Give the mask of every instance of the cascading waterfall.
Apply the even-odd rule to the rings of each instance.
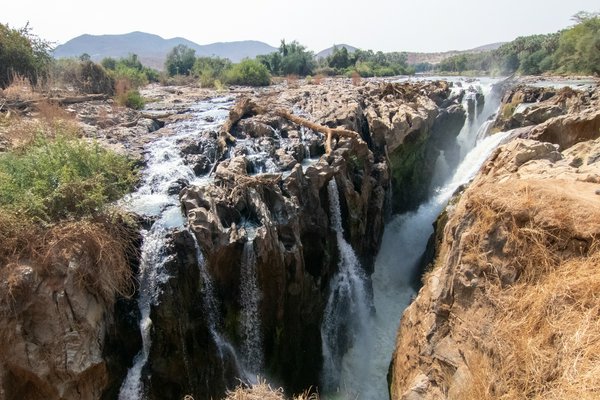
[[[214,292],[212,278],[206,266],[205,261],[195,234],[190,230],[195,245],[196,257],[202,283],[202,297],[209,330],[212,338],[217,346],[218,354],[221,364],[221,369],[225,374],[225,364],[227,360],[232,360],[236,369],[240,375],[239,379],[248,380],[247,374],[240,364],[238,355],[234,347],[220,332],[219,315],[220,315],[219,308]]]
[[[340,369],[344,350],[350,345],[358,346],[363,337],[364,339],[369,320],[369,310],[368,299],[365,288],[365,276],[354,251],[344,237],[338,188],[335,179],[331,179],[328,185],[328,190],[330,206],[330,221],[332,229],[336,232],[336,236],[339,255],[338,271],[332,279],[330,286],[330,292],[324,314],[321,331],[323,355],[324,361],[322,375],[322,384],[325,391],[335,391],[339,390]]]
[[[445,182],[415,211],[396,216],[386,227],[380,251],[377,257],[372,277],[375,313],[371,317],[365,337],[350,349],[343,359],[340,385],[349,398],[358,398],[366,400],[381,400],[389,398],[386,377],[391,357],[394,351],[395,339],[401,315],[415,294],[412,281],[428,240],[433,232],[432,225],[458,187],[470,181],[490,154],[506,137],[507,133],[498,133],[489,137],[482,138],[489,125],[485,121],[498,107],[498,99],[491,99],[489,87],[485,87],[486,100],[485,107],[475,120],[480,125],[467,121],[458,138],[464,157],[455,171],[438,170],[442,177],[434,177],[434,182]]]
[[[251,373],[255,374],[261,371],[263,363],[262,337],[259,310],[261,295],[258,284],[256,265],[256,257],[252,240],[248,240],[244,245],[241,266],[240,292],[241,302],[241,327],[243,340],[242,345],[242,352],[245,366]]]
[[[144,398],[144,389],[142,381],[142,371],[150,355],[152,322],[150,317],[151,307],[157,304],[160,293],[159,286],[169,277],[163,267],[169,256],[164,251],[167,241],[167,235],[171,230],[184,228],[184,220],[177,195],[170,194],[172,185],[180,180],[198,184],[202,182],[196,177],[192,169],[185,164],[177,144],[180,140],[197,135],[200,130],[217,128],[228,115],[227,109],[233,104],[231,98],[221,98],[197,104],[194,108],[194,117],[172,127],[176,134],[159,139],[148,146],[147,163],[140,188],[122,201],[125,208],[144,216],[156,219],[151,228],[142,232],[142,241],[138,280],[140,284],[138,303],[141,317],[139,325],[143,344],[142,350],[136,356],[121,387],[119,395],[119,400],[138,400]]]
[[[169,227],[166,221],[161,219],[155,223],[149,231],[142,232],[143,242],[141,249],[141,258],[139,275],[140,287],[138,302],[141,318],[139,323],[143,344],[142,350],[135,357],[133,366],[129,370],[126,378],[122,385],[119,396],[119,400],[142,399],[143,391],[141,377],[142,369],[148,359],[151,343],[150,331],[152,323],[150,316],[151,305],[156,302],[159,293],[158,284],[168,278],[162,267],[166,259],[163,249],[165,245],[166,233]]]

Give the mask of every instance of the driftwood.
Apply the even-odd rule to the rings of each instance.
[[[104,94],[92,94],[90,95],[78,96],[58,98],[44,98],[32,100],[23,100],[7,101],[7,99],[3,105],[3,108],[8,109],[19,110],[23,110],[28,108],[32,106],[36,106],[41,103],[52,103],[62,105],[67,105],[85,102],[90,101],[101,100],[105,100],[109,98],[109,96]]]
[[[219,142],[220,146],[223,152],[227,146],[227,143],[235,143],[236,139],[230,133],[233,126],[243,118],[265,112],[262,110],[249,98],[245,97],[238,101],[230,111],[229,117],[221,128]]]
[[[91,94],[89,95],[79,96],[59,98],[49,98],[47,101],[54,103],[57,103],[61,105],[67,105],[85,102],[92,101],[102,100],[106,100],[110,97],[105,94]],[[45,100],[40,100],[43,101]]]
[[[292,114],[285,110],[277,110],[273,113],[289,121],[326,135],[326,153],[330,155],[332,148],[332,138],[333,136],[353,138],[361,142],[362,138],[357,132],[350,130],[338,128],[332,128],[322,125],[317,124],[296,115]]]
[[[219,143],[222,151],[224,151],[228,143],[235,143],[235,138],[230,134],[231,128],[243,118],[259,114],[264,114],[268,112],[265,108],[257,106],[250,98],[241,98],[230,112],[228,120],[224,124],[221,129]],[[338,128],[333,128],[315,123],[304,118],[300,117],[282,109],[272,111],[274,114],[289,121],[298,125],[303,126],[312,130],[326,135],[326,153],[329,154],[332,149],[332,139],[334,136],[341,137],[347,137],[362,141],[361,137],[357,132],[350,130]]]

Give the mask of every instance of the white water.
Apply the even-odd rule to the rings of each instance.
[[[205,260],[194,232],[190,231],[194,241],[197,261],[201,279],[202,286],[202,295],[208,326],[211,336],[216,344],[223,374],[225,374],[225,363],[231,358],[240,376],[238,377],[243,380],[248,380],[249,374],[245,372],[240,364],[238,355],[233,346],[220,332],[219,315],[219,307],[214,294],[214,288],[211,276],[206,266]],[[226,377],[223,375],[223,381],[226,381]]]
[[[381,248],[376,260],[374,273],[372,277],[375,312],[371,317],[364,339],[350,349],[343,359],[340,385],[345,398],[368,400],[388,400],[387,374],[395,344],[395,339],[401,315],[415,294],[411,281],[433,229],[432,225],[458,187],[470,181],[490,154],[506,137],[507,133],[500,133],[481,139],[483,135],[480,131],[488,128],[486,120],[498,108],[498,101],[490,98],[488,88],[484,88],[486,103],[481,113],[469,123],[468,118],[458,138],[464,157],[455,171],[449,171],[442,168],[436,170],[441,175],[433,179],[444,183],[435,190],[431,197],[415,211],[396,216],[386,227]]]
[[[263,361],[262,337],[259,310],[261,295],[258,285],[256,266],[256,257],[253,246],[253,241],[249,240],[245,243],[242,256],[241,269],[240,290],[241,312],[242,353],[246,369],[253,374],[258,374],[262,369]]]
[[[330,291],[321,328],[322,345],[324,361],[322,375],[322,382],[325,391],[337,391],[339,387],[340,370],[343,353],[344,341],[359,347],[368,328],[369,316],[368,299],[365,288],[365,277],[355,253],[344,237],[338,188],[335,179],[331,179],[328,185],[328,190],[330,206],[331,226],[336,233],[337,244],[340,258],[338,265],[338,271],[332,279],[330,286]]]
[[[133,194],[123,199],[122,206],[145,217],[157,218],[149,230],[142,231],[143,242],[141,247],[140,268],[138,279],[140,284],[138,306],[141,317],[139,325],[143,344],[142,350],[136,356],[121,387],[119,395],[119,400],[137,400],[143,398],[142,370],[148,359],[151,346],[151,334],[152,322],[150,316],[151,306],[157,304],[160,293],[159,284],[164,283],[168,276],[163,266],[168,259],[164,251],[167,233],[175,228],[183,228],[184,220],[179,204],[178,195],[169,195],[169,189],[173,183],[181,179],[198,184],[202,181],[195,176],[192,169],[185,165],[177,143],[183,139],[196,137],[200,131],[217,128],[224,121],[228,114],[228,109],[232,103],[232,99],[221,98],[197,104],[193,109],[194,117],[171,127],[176,133],[170,136],[161,138],[148,146],[147,163],[140,188]]]

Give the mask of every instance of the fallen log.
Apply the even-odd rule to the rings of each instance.
[[[44,98],[32,100],[22,100],[6,101],[3,106],[3,108],[17,110],[23,110],[32,106],[36,106],[43,103],[52,103],[64,106],[64,105],[68,105],[90,101],[103,100],[107,100],[110,96],[103,94],[91,94],[91,95],[67,97],[59,98]]]
[[[338,128],[332,128],[312,122],[306,119],[290,113],[286,110],[277,110],[273,113],[289,121],[326,135],[326,153],[330,154],[332,147],[332,138],[333,136],[353,138],[361,142],[362,138],[357,132],[350,130]]]
[[[105,94],[89,94],[91,95],[78,96],[59,98],[49,98],[47,101],[59,104],[60,105],[67,105],[85,102],[90,101],[105,100],[109,99],[109,96]],[[41,102],[46,101],[42,99],[36,102]]]
[[[229,117],[222,126],[220,132],[219,144],[223,152],[226,148],[228,143],[235,143],[236,139],[229,133],[235,124],[245,117],[252,116],[261,113],[261,110],[257,106],[250,98],[244,97],[238,101],[229,113]]]
[[[249,98],[246,97],[239,100],[231,111],[230,109],[229,117],[221,128],[219,140],[219,145],[223,153],[229,143],[235,143],[236,139],[230,133],[232,127],[243,118],[260,114],[265,114],[269,112],[266,108],[260,107]],[[296,124],[326,135],[326,153],[329,154],[332,149],[332,139],[334,136],[341,137],[348,137],[362,142],[361,136],[355,131],[339,128],[333,128],[315,123],[299,116],[282,109],[277,109],[272,112],[276,115],[289,121]]]

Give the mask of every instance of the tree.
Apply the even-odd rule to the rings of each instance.
[[[585,73],[596,74],[600,74],[600,17],[598,13],[579,12],[572,18],[578,23],[571,28],[562,32],[558,41],[558,48],[556,52],[555,62],[561,72]]]
[[[338,47],[334,45],[333,52],[328,59],[328,63],[329,67],[333,68],[344,69],[351,65],[348,51],[346,47],[336,48]]]
[[[49,43],[32,34],[28,25],[20,29],[12,29],[8,25],[0,24],[0,88],[4,88],[10,85],[16,75],[20,75],[28,79],[32,84],[36,84],[39,78],[46,78],[52,59],[50,52],[51,48]]]
[[[168,54],[165,63],[165,69],[170,76],[179,75],[188,75],[194,66],[195,58],[195,50],[191,49],[187,46],[182,44],[174,47]]]

